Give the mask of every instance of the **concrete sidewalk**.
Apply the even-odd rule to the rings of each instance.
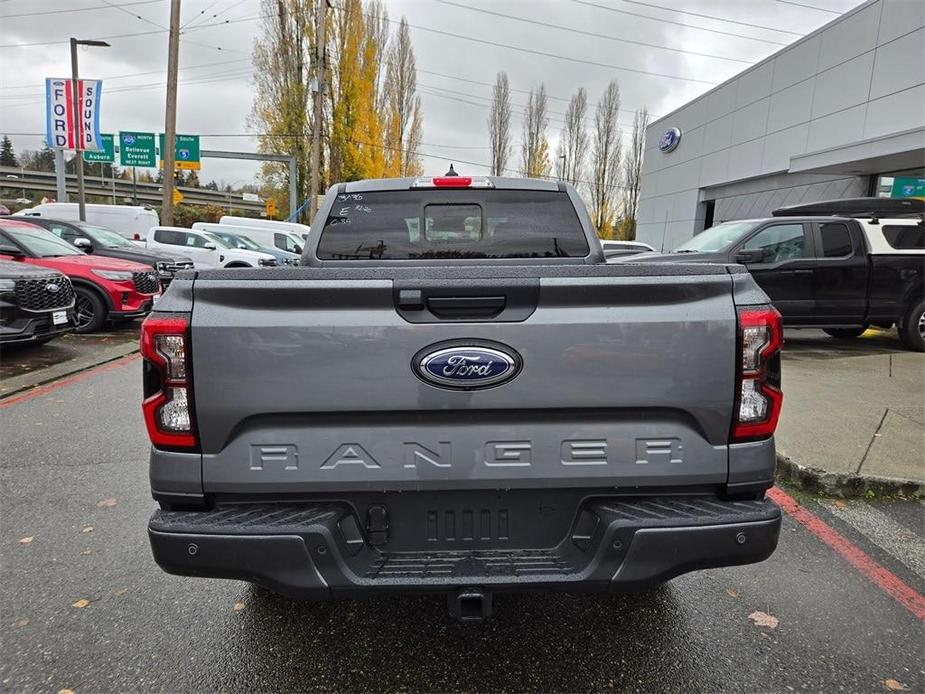
[[[902,351],[886,342],[887,334],[880,334],[872,340],[859,339],[841,347],[836,340],[789,339],[783,357],[783,382],[785,402],[776,438],[781,461],[779,473],[807,488],[845,494],[865,493],[869,490],[909,494],[925,494],[925,354]]]

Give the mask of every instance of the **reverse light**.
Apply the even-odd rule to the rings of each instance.
[[[740,442],[768,438],[774,433],[779,418],[783,397],[780,387],[780,353],[783,343],[782,319],[780,314],[773,306],[743,307],[738,311],[739,351],[735,409],[732,436],[733,442]]]
[[[144,400],[142,406],[145,422],[151,443],[159,447],[181,449],[196,449],[198,444],[195,428],[191,394],[191,377],[188,345],[189,335],[187,315],[151,313],[141,325],[141,353],[144,360]]]

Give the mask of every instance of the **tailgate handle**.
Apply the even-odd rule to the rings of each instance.
[[[465,296],[427,297],[427,306],[431,313],[437,317],[446,318],[489,317],[494,316],[502,312],[506,305],[506,296]]]

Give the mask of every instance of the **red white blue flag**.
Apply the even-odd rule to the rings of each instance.
[[[73,81],[68,78],[46,78],[46,135],[48,146],[54,149],[87,150],[102,150],[103,146],[99,126],[100,100],[102,80],[77,80],[76,94],[80,95],[79,108],[75,114]]]

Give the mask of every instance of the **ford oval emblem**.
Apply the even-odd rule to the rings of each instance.
[[[658,148],[664,153],[668,153],[676,149],[680,141],[682,134],[680,128],[674,127],[666,131],[662,136],[658,143]]]
[[[517,375],[522,363],[520,356],[510,348],[497,343],[478,340],[471,341],[456,341],[430,346],[417,353],[413,360],[412,367],[417,376],[429,384],[443,388],[469,390],[496,386],[508,381]]]

